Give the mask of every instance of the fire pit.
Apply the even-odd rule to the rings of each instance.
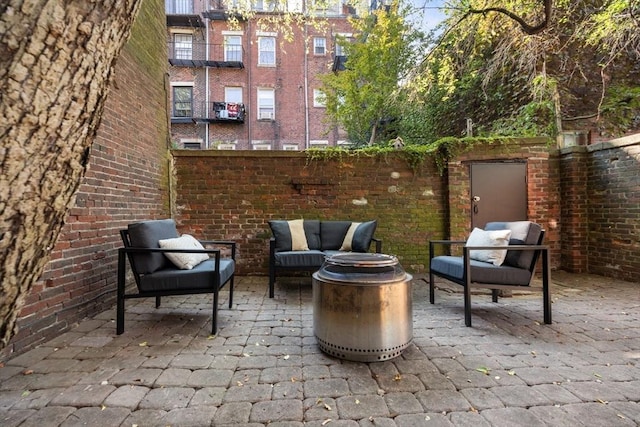
[[[412,300],[411,285],[412,275],[406,274],[395,256],[373,253],[347,253],[330,256],[326,259],[320,270],[313,274],[313,308],[314,332],[320,348],[323,352],[338,358],[355,361],[370,362],[388,360],[399,356],[412,340]]]

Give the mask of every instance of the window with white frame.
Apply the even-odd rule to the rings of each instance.
[[[324,148],[328,147],[328,140],[310,140],[309,143],[311,148]]]
[[[313,106],[316,107],[326,107],[326,97],[324,93],[319,89],[314,89],[313,92]]]
[[[174,59],[190,60],[192,59],[193,45],[193,38],[192,34],[176,33],[174,35]]]
[[[258,120],[275,120],[275,96],[274,89],[270,88],[260,88],[257,90],[258,110]]]
[[[181,144],[184,149],[201,149],[202,147],[202,143],[203,143],[202,139],[185,138],[181,138],[180,140]]]
[[[298,144],[283,144],[283,145],[282,149],[285,151],[299,151],[299,147]]]
[[[276,45],[276,38],[272,36],[259,36],[258,39],[258,48],[259,52],[258,65],[267,66],[275,66],[276,62],[276,53],[275,49]]]
[[[255,150],[271,150],[271,144],[267,143],[254,143],[252,147],[254,151]]]
[[[322,37],[314,37],[313,41],[314,45],[314,55],[325,55],[326,53],[326,38]]]
[[[352,35],[350,34],[337,34],[335,39],[334,42],[335,48],[334,46],[335,56],[346,56],[346,53],[344,47],[345,46],[351,42],[351,39]]]
[[[172,117],[193,117],[193,86],[173,86],[173,94]]]
[[[243,101],[243,91],[242,87],[225,87],[225,102],[230,103],[242,103]]]
[[[224,35],[224,61],[233,61],[242,62],[242,36],[238,35]]]

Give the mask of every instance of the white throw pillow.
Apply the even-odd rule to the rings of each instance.
[[[352,223],[349,228],[341,246],[340,251],[352,251],[353,238],[356,230],[361,223],[359,222],[352,222]]]
[[[486,231],[478,228],[474,228],[465,245],[470,247],[477,246],[486,246],[505,247],[509,245],[509,241],[511,234],[511,230],[496,230]],[[470,250],[470,258],[474,260],[492,263],[496,266],[502,265],[506,256],[507,250],[499,250]]]
[[[176,266],[180,269],[191,269],[202,262],[209,259],[209,255],[205,253],[164,253],[165,256]],[[192,236],[187,234],[184,234],[178,238],[159,240],[159,247],[165,249],[204,249],[201,243]]]
[[[304,228],[304,222],[303,218],[298,220],[292,220],[288,221],[288,223],[291,235],[292,245],[292,251],[308,251],[309,249]]]

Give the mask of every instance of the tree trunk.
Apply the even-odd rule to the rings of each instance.
[[[0,7],[0,349],[5,348],[15,331],[16,319],[31,288],[41,275],[63,226],[67,210],[74,204],[74,197],[88,165],[90,148],[100,122],[106,96],[115,62],[127,38],[142,0],[5,0]]]

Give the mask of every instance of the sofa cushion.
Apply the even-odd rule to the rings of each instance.
[[[220,270],[218,273],[214,272],[215,264],[214,258],[200,263],[190,270],[180,270],[172,267],[155,271],[154,273],[141,277],[140,290],[142,292],[148,291],[189,290],[213,289],[215,274],[219,275],[220,285],[224,284],[231,276],[234,272],[235,264],[232,259],[220,259]]]
[[[129,239],[132,247],[148,248],[159,249],[159,240],[179,237],[175,222],[172,218],[164,220],[153,220],[134,223],[128,225]],[[153,252],[155,253],[141,254],[132,253],[132,256],[135,267],[138,274],[146,274],[151,273],[164,267],[168,264],[168,259],[160,252]]]
[[[343,242],[348,230],[352,223],[352,221],[337,221],[330,220],[326,221],[321,221],[320,226],[320,230],[321,250],[339,250]]]
[[[507,247],[509,244],[509,239],[511,235],[511,230],[483,230],[478,228],[474,228],[469,237],[465,246],[471,247],[475,246]],[[469,257],[474,260],[493,263],[495,266],[499,266],[503,263],[507,253],[506,249],[483,249],[479,250],[469,250]]]
[[[515,221],[513,222],[490,222],[485,225],[485,230],[490,230],[509,229],[512,231],[509,243],[513,245],[536,245],[543,230],[539,224],[529,221]],[[508,252],[503,264],[519,268],[530,269],[533,261],[534,251],[519,251],[513,250]]]
[[[163,253],[174,265],[180,269],[191,269],[200,263],[209,259],[209,255],[206,253],[191,253],[178,252],[174,253]],[[188,234],[184,234],[178,238],[166,239],[161,239],[159,242],[159,246],[164,249],[192,249],[205,250],[201,243],[192,236]]]
[[[525,286],[529,285],[532,276],[528,270],[505,265],[497,266],[491,263],[474,260],[470,260],[471,278],[472,282],[511,285],[518,285]],[[439,273],[459,280],[463,280],[463,272],[464,268],[463,261],[463,257],[457,256],[438,256],[431,259],[430,270],[435,273]]]
[[[310,267],[320,267],[324,262],[326,255],[325,253],[319,250],[309,250],[305,251],[289,251],[277,252],[274,254],[276,267],[299,267],[303,268]]]
[[[364,223],[353,222],[349,228],[340,248],[341,251],[368,252],[374,234],[377,226],[377,221],[373,220],[374,221],[362,222]]]
[[[271,220],[268,222],[276,243],[276,252],[299,250],[320,249],[319,235],[320,231],[319,221],[315,220]],[[303,239],[302,230],[304,233],[304,241]]]

